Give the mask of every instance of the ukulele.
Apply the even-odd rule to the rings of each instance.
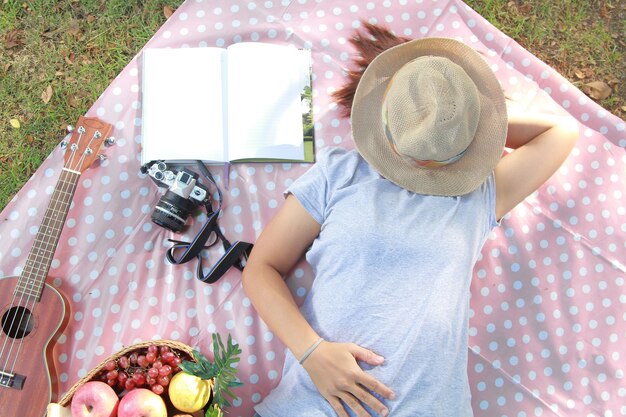
[[[97,119],[80,116],[69,140],[61,141],[61,147],[65,149],[64,165],[23,270],[21,276],[0,278],[0,313],[1,317],[0,348],[0,415],[8,417],[37,417],[45,415],[48,403],[56,399],[58,392],[50,341],[59,334],[67,322],[65,318],[66,300],[55,288],[45,282],[80,175],[97,159],[104,157],[96,154],[103,143],[112,144],[114,139],[107,138],[113,126]]]

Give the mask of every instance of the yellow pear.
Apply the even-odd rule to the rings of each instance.
[[[180,371],[173,376],[169,384],[168,391],[169,396],[172,403],[177,410],[189,413],[193,413],[203,408],[208,402],[211,396],[212,384],[211,380],[203,380],[196,376]]]

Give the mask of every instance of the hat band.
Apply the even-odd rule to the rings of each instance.
[[[465,149],[448,159],[439,161],[435,160],[423,160],[411,157],[398,151],[396,144],[388,124],[388,111],[386,97],[383,99],[382,110],[382,122],[385,135],[389,142],[394,152],[409,163],[422,168],[439,168],[453,163],[459,160],[466,152],[468,148]]]

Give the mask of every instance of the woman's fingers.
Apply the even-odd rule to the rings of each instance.
[[[374,353],[355,344],[322,342],[312,353],[303,364],[320,393],[328,401],[339,417],[347,417],[347,409],[353,410],[358,417],[388,416],[389,411],[377,396],[390,399],[394,398],[393,391],[361,368],[356,361],[362,361],[375,366],[381,365],[384,361],[383,357]],[[369,407],[369,412],[365,407]]]
[[[369,390],[378,394],[383,397],[391,400],[395,399],[395,394],[392,390],[377,379],[368,374],[364,372],[358,382],[358,383]]]
[[[344,407],[340,399],[336,397],[331,397],[333,398],[326,398],[326,399],[330,404],[336,413],[338,417],[349,417],[349,416]]]
[[[369,364],[375,366],[381,365],[384,361],[384,357],[381,356],[373,352],[358,345],[354,344],[349,344],[349,348],[355,359]]]
[[[375,378],[364,372],[363,371],[361,378],[358,382],[370,390],[377,393],[385,398],[394,399],[395,395],[391,389],[383,384]],[[356,344],[350,344],[350,349],[355,359],[365,362],[371,365],[378,366],[384,362],[384,357],[377,354]]]
[[[373,410],[376,415],[384,417],[389,414],[389,410],[372,392],[386,398],[393,399],[394,395],[393,391],[372,376],[360,369],[356,369],[346,374],[344,378],[334,380],[334,387],[333,391],[335,396],[340,398],[347,408],[351,409],[358,417],[374,417],[363,406],[363,404]]]
[[[341,400],[359,417],[371,417],[371,414],[362,406],[361,401],[354,396],[348,392],[344,392],[341,396]],[[388,414],[383,414],[377,413],[382,416],[386,416]],[[386,413],[386,407],[384,411]]]
[[[379,415],[384,417],[388,415],[388,410],[386,406],[379,400],[368,391],[360,386],[356,386],[353,390],[352,393],[357,400],[366,405],[373,410]],[[352,409],[359,415],[357,411],[351,406]],[[365,416],[370,416],[366,412]]]

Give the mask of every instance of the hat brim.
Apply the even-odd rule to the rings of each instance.
[[[371,62],[363,74],[356,90],[351,111],[353,137],[357,150],[368,163],[384,177],[405,189],[422,194],[452,196],[467,194],[480,186],[491,173],[501,158],[505,143],[508,122],[504,95],[500,84],[488,64],[475,50],[461,42],[448,38],[425,38],[407,42],[384,51]],[[476,85],[480,102],[480,117],[475,136],[462,158],[451,164],[436,168],[419,167],[411,163],[394,151],[385,135],[381,112],[381,108],[388,83],[395,73],[405,64],[421,56],[444,56],[463,68]]]

